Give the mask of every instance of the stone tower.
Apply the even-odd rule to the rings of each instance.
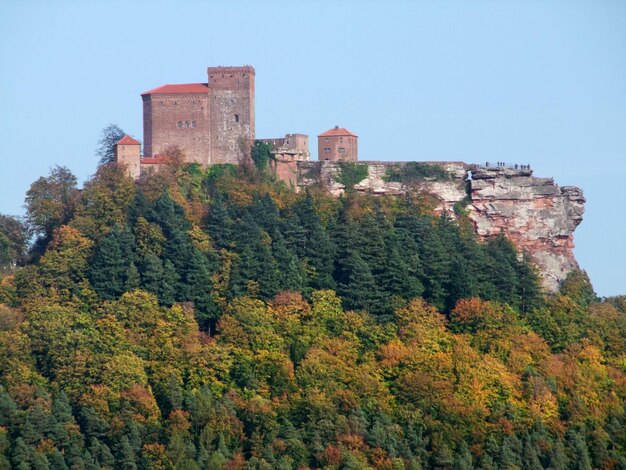
[[[242,67],[208,67],[208,77],[210,116],[210,134],[211,138],[209,163],[239,163],[244,156],[249,154],[250,149],[254,142],[255,134],[254,82],[255,78],[255,69],[250,66]]]
[[[254,140],[255,131],[254,114],[254,88],[255,70],[250,65],[241,67],[208,67],[208,83],[168,84],[142,93],[144,124],[144,156],[151,157],[164,153],[168,148],[177,147],[182,151],[187,162],[195,162],[205,165],[217,163],[239,163],[248,152]]]
[[[336,126],[333,128],[323,133],[318,136],[318,160],[323,161],[357,161],[358,157],[358,136],[347,129]]]
[[[126,135],[114,145],[114,159],[116,163],[124,166],[128,175],[135,180],[139,179],[141,170],[141,165],[140,152],[141,146],[140,142],[127,135]]]

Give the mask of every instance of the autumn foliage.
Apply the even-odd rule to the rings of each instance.
[[[452,220],[427,213],[414,196],[406,199],[357,197],[338,200],[316,192],[297,194],[257,173],[180,166],[135,185],[114,168],[103,166],[80,195],[45,203],[54,211],[37,208],[37,189],[52,183],[41,178],[30,195],[41,238],[28,264],[5,274],[0,283],[0,468],[249,469],[315,469],[626,468],[626,301],[622,298],[598,300],[583,272],[572,274],[558,295],[542,295],[533,268],[521,259],[505,238],[481,245]]]

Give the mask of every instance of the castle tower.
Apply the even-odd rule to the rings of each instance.
[[[347,129],[336,126],[333,128],[323,133],[318,136],[318,160],[323,161],[357,161],[358,157],[358,136]]]
[[[184,155],[185,161],[199,163],[203,165],[218,163],[238,163],[248,154],[255,137],[254,103],[254,86],[255,72],[253,66],[241,67],[208,67],[208,83],[172,84],[164,85],[148,91],[142,94],[144,125],[144,157],[150,157],[166,153],[169,148],[178,148]]]
[[[114,160],[117,164],[125,166],[128,175],[135,180],[139,179],[141,170],[140,169],[140,152],[141,146],[140,142],[127,135],[126,135],[114,145]]]
[[[244,157],[248,155],[255,138],[255,99],[254,92],[255,70],[251,65],[241,67],[208,67],[208,79],[210,115],[210,156],[209,163],[239,163]]]

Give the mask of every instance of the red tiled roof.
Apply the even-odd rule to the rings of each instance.
[[[117,142],[116,145],[141,145],[141,143],[133,138],[127,135],[123,135],[125,136]]]
[[[337,136],[350,136],[357,137],[357,135],[350,131],[344,128],[340,128],[336,126],[336,127],[325,132],[319,135],[318,137]]]
[[[140,163],[143,164],[161,164],[170,163],[170,158],[166,155],[156,155],[153,157],[145,157],[141,159]]]
[[[141,94],[142,96],[152,94],[165,94],[188,93],[207,93],[209,89],[207,83],[192,83],[190,84],[168,84],[152,89]]]

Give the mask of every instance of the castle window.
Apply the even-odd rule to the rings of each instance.
[[[339,147],[338,150],[338,152],[342,154],[345,153],[345,148],[343,147]]]
[[[341,142],[343,142],[343,137],[340,137],[339,140]]]
[[[191,127],[194,128],[196,128],[196,122],[194,121],[191,122]]]
[[[237,114],[235,114],[235,122],[238,123],[239,121],[239,115]]]
[[[182,128],[182,121],[178,121],[177,124],[177,126],[179,129]]]
[[[331,149],[327,147],[325,148],[324,149],[324,153],[326,154],[330,154]]]
[[[185,121],[185,127],[188,128],[190,127],[190,125],[189,121]]]

